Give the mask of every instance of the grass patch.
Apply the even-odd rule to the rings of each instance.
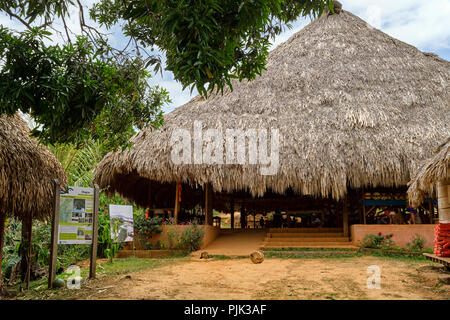
[[[97,274],[115,275],[119,275],[121,274],[135,272],[147,269],[151,269],[167,265],[185,256],[173,256],[162,259],[160,258],[141,258],[131,257],[120,259],[116,259],[112,262],[107,262],[103,263],[97,267]],[[82,269],[82,277],[84,270],[88,276],[89,269]]]
[[[126,258],[116,259],[112,262],[97,263],[97,278],[110,278],[123,274],[127,274],[144,270],[157,268],[172,264],[188,260],[185,256],[173,256],[166,258],[150,258],[152,259],[131,257]],[[49,291],[47,288],[48,279],[44,278],[30,282],[30,291],[19,292],[20,283],[7,288],[18,293],[15,299],[70,299],[84,294],[87,289],[82,287],[86,285],[85,281],[89,276],[89,267],[81,269],[81,276],[84,280],[81,285],[81,290],[70,290],[66,288],[55,288]],[[67,281],[71,274],[65,272],[56,276],[56,277]],[[88,285],[101,282],[101,279],[97,279],[95,280],[88,280]]]
[[[416,261],[434,263],[433,261],[427,260],[425,256],[421,255],[406,255],[391,253],[376,252],[372,252],[372,253],[367,255],[371,256],[384,258],[405,261]]]
[[[219,255],[209,255],[210,260],[211,258],[215,260],[223,260],[240,259],[246,259],[250,257],[248,255],[242,256],[237,256]]]
[[[228,260],[233,259],[229,256],[225,255],[209,255],[209,258],[216,260]]]

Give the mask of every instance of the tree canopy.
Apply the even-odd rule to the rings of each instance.
[[[156,127],[162,123],[161,106],[170,101],[166,90],[149,85],[150,72],[163,71],[163,59],[151,50],[157,50],[165,54],[165,69],[173,72],[175,79],[185,87],[196,88],[200,94],[206,95],[213,90],[221,91],[226,86],[231,86],[231,78],[252,80],[263,71],[271,40],[299,16],[318,15],[328,6],[332,11],[333,0],[98,0],[89,8],[79,0],[17,0],[0,0],[0,11],[25,26],[25,31],[16,31],[0,25],[0,113],[12,114],[18,111],[31,115],[38,125],[32,133],[47,144],[66,143],[78,144],[87,141],[108,139],[111,148],[125,146],[134,129],[150,125]],[[100,28],[119,29],[125,39],[121,47],[114,47],[108,37]],[[74,7],[78,9],[81,34],[76,34],[68,27],[69,9]],[[64,40],[58,44],[52,43],[56,34]]]

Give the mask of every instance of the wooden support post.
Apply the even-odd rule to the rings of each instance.
[[[205,208],[206,214],[205,221],[205,225],[213,225],[213,192],[212,187],[209,183],[206,185],[205,196]]]
[[[319,227],[324,227],[325,225],[325,209],[322,209],[321,214],[321,226]]]
[[[431,198],[429,202],[428,211],[428,219],[430,224],[434,223],[433,222],[433,199]]]
[[[57,249],[58,233],[59,216],[60,198],[60,183],[56,178],[54,181],[54,200],[53,207],[52,228],[51,239],[50,254],[49,269],[48,284],[48,288],[51,289],[56,276]]]
[[[5,224],[6,216],[7,215],[2,212],[0,212],[0,291],[1,293],[2,283],[3,285],[2,278],[2,272],[1,268],[3,255],[2,256],[3,251],[4,235]]]
[[[91,252],[90,263],[90,269],[89,278],[91,279],[95,279],[96,275],[96,262],[97,256],[98,234],[98,220],[99,198],[99,187],[96,183],[94,186],[94,194],[93,215],[92,238]]]
[[[176,182],[175,203],[174,208],[174,219],[176,224],[178,224],[179,206],[180,204],[179,199],[180,195],[179,192],[180,182],[178,179]]]
[[[231,221],[231,229],[234,229],[235,219],[234,210],[235,212],[234,203],[234,195],[232,195],[230,207]]]
[[[446,179],[448,180],[442,180],[437,183],[438,206],[439,214],[439,223],[450,223],[450,179]]]
[[[348,201],[347,196],[346,196],[343,202],[343,232],[345,237],[347,237],[349,236],[349,232],[348,215]]]
[[[363,218],[363,223],[366,224],[366,210],[365,201],[365,197],[364,188],[363,190],[362,198],[362,202]]]

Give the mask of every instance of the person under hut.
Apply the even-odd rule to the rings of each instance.
[[[407,224],[420,224],[422,223],[419,213],[418,215],[418,211],[411,206],[410,206],[405,210],[409,213],[408,214]]]
[[[259,221],[261,229],[262,228],[264,228],[265,222],[264,218],[262,215]]]

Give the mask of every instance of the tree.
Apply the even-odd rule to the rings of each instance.
[[[200,94],[206,95],[214,89],[221,90],[234,78],[251,80],[263,70],[271,39],[300,15],[318,15],[327,7],[332,7],[332,0],[98,0],[90,10],[79,0],[16,0],[0,0],[0,11],[23,24],[27,30],[19,32],[0,26],[0,113],[12,114],[18,111],[30,114],[39,125],[32,133],[46,144],[65,143],[79,144],[88,141],[109,138],[113,148],[127,145],[127,135],[122,132],[146,126],[159,126],[162,122],[161,106],[170,101],[167,92],[157,87],[150,87],[148,83],[150,66],[155,71],[162,71],[161,57],[156,54],[148,53],[149,49],[161,49],[167,57],[166,66],[185,87],[197,88]],[[106,35],[90,24],[84,13],[88,11],[92,20],[101,27],[112,28],[121,24],[123,35],[129,39],[121,49],[111,46]],[[70,6],[78,7],[81,33],[76,35],[66,26]],[[61,45],[47,45],[44,39],[59,34],[64,41]],[[63,30],[56,29],[57,22],[61,22]]]
[[[107,138],[112,141],[112,147],[125,145],[128,137],[122,133],[130,131],[134,126],[141,128],[152,123],[156,126],[161,123],[162,115],[160,106],[168,100],[167,92],[158,88],[152,88],[147,84],[148,74],[141,66],[143,62],[138,58],[133,59],[125,58],[119,62],[102,57],[102,48],[95,49],[92,42],[86,37],[77,37],[74,43],[70,42],[62,46],[56,45],[45,46],[43,39],[49,32],[36,28],[26,31],[17,35],[5,28],[0,26],[0,57],[3,63],[0,73],[0,114],[5,113],[11,115],[19,111],[31,115],[39,126],[32,131],[33,135],[39,137],[42,142],[52,144],[59,142],[80,144],[91,139],[100,140]]]
[[[333,8],[334,1],[330,0],[208,0],[204,1],[192,0],[99,0],[90,11],[91,18],[109,28],[122,21],[127,21],[123,29],[125,34],[144,46],[157,46],[165,52],[167,59],[167,69],[173,72],[176,80],[180,81],[185,87],[191,86],[191,90],[196,87],[199,93],[205,95],[214,89],[222,90],[226,84],[231,87],[231,78],[252,80],[261,73],[264,67],[271,39],[282,32],[284,26],[301,16],[321,14],[325,8]]]

